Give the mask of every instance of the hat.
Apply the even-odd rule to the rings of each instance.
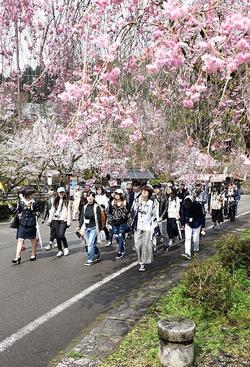
[[[153,185],[153,189],[161,189],[162,187],[163,186],[159,183]]]
[[[115,190],[115,193],[123,195],[123,190],[118,188],[118,189]]]
[[[193,203],[194,199],[194,197],[190,195],[187,195],[184,200],[184,201],[189,200]]]
[[[60,187],[57,189],[57,193],[63,192],[67,192],[66,191],[64,187]]]

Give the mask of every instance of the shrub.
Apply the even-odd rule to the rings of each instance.
[[[236,270],[242,267],[246,268],[249,276],[250,272],[250,235],[246,234],[239,237],[234,235],[228,235],[223,237],[218,243],[218,252],[219,258],[221,262],[226,269],[232,273]]]
[[[232,293],[234,282],[232,275],[215,259],[209,259],[198,262],[194,262],[187,270],[184,276],[184,283],[186,287],[185,295],[192,299],[193,303],[202,305],[209,313],[212,311],[217,311],[221,313],[226,314],[230,308],[233,302]]]

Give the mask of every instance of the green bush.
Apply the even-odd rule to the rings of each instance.
[[[225,236],[219,241],[217,246],[218,248],[218,252],[219,258],[222,264],[228,271],[232,273],[236,270],[243,267],[248,270],[248,276],[250,273],[250,236],[246,231],[245,235],[243,232],[242,236],[230,235]]]
[[[234,280],[231,274],[215,259],[206,260],[194,262],[187,270],[184,276],[184,283],[186,286],[185,296],[192,299],[193,303],[202,305],[207,312],[216,311],[223,314],[227,313],[231,306],[233,301],[232,292],[234,284]]]

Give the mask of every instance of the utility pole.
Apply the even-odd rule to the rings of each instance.
[[[21,82],[20,78],[21,74],[20,67],[20,63],[19,44],[19,37],[18,22],[18,18],[15,22],[15,34],[16,52],[16,58],[17,76],[17,103],[18,121],[18,126],[20,130],[21,120]]]

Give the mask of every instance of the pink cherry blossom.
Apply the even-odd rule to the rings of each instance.
[[[121,125],[122,128],[126,128],[130,127],[134,125],[134,121],[130,118],[126,118],[128,119],[123,120],[120,125]]]
[[[190,98],[189,100],[185,99],[183,101],[183,106],[188,109],[192,109],[194,105],[192,100]]]
[[[221,71],[224,69],[225,63],[224,61],[210,54],[204,54],[206,55],[202,56],[202,61],[203,59],[204,65],[203,70],[208,72],[209,73],[216,73]]]

